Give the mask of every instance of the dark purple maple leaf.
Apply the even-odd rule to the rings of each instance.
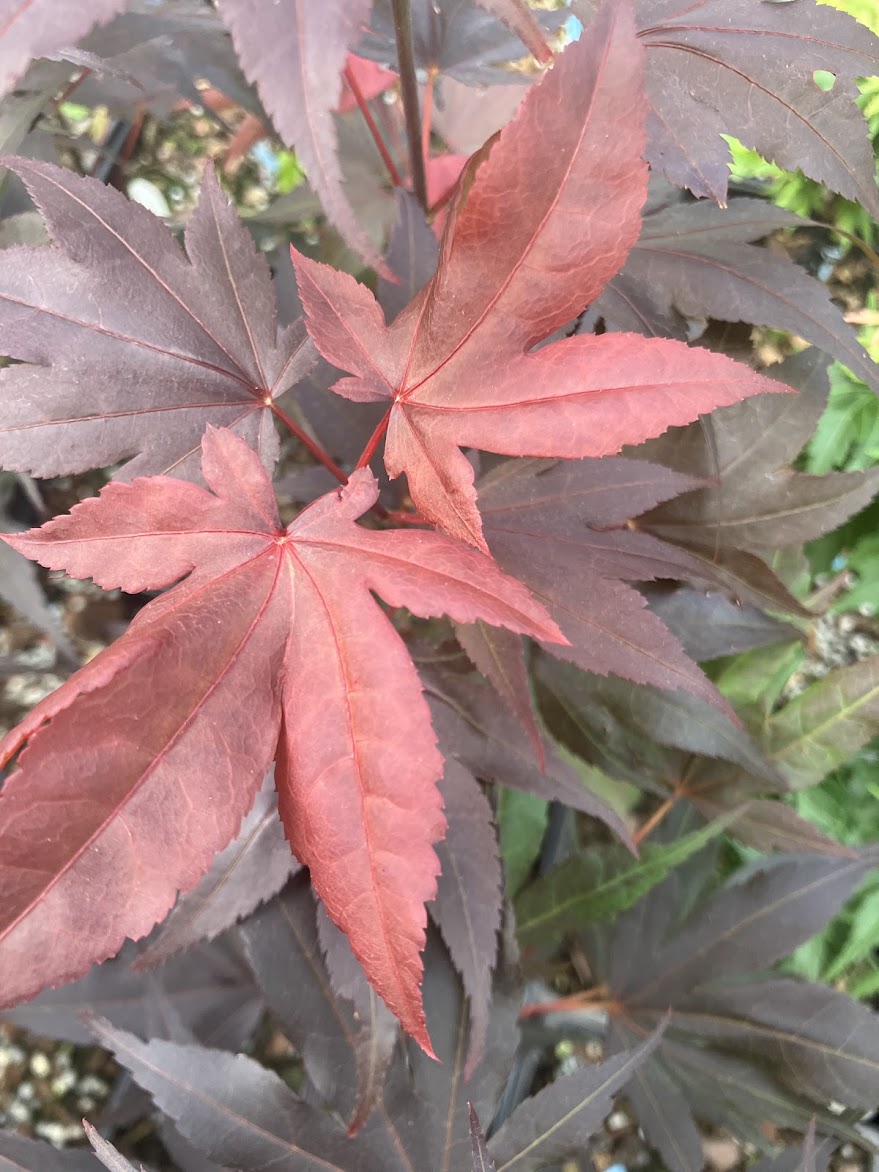
[[[178,890],[190,889],[236,833],[274,756],[280,812],[294,852],[388,1006],[427,1048],[419,985],[427,901],[435,895],[438,864],[432,845],[443,835],[442,802],[436,785],[443,768],[417,674],[401,639],[369,591],[426,617],[447,613],[461,622],[487,618],[536,637],[564,637],[524,587],[472,548],[437,533],[368,530],[353,523],[378,499],[376,481],[367,469],[299,514],[286,530],[280,523],[271,483],[254,452],[229,431],[210,429],[203,440],[203,476],[213,491],[162,476],[112,484],[67,516],[7,541],[46,565],[135,592],[186,580],[145,607],[123,637],[53,693],[0,743],[3,761],[30,742],[0,799],[0,850],[4,919],[0,939],[3,998],[8,1005],[74,976],[118,949],[125,936],[141,937],[168,911]],[[172,704],[152,705],[150,693],[171,672],[176,683]],[[125,733],[137,712],[137,741]]]
[[[284,143],[293,148],[327,214],[346,240],[373,268],[386,271],[380,253],[357,220],[343,186],[332,111],[336,105],[341,77],[348,51],[354,48],[369,15],[372,0],[329,0],[325,3],[289,6],[264,3],[260,0],[218,0],[219,13],[230,29],[246,76],[256,83],[262,99]]]
[[[859,95],[853,79],[879,73],[879,39],[846,13],[807,0],[775,3],[751,0],[699,0],[683,4],[676,0],[636,0],[639,36],[647,49],[647,92],[650,103],[648,160],[676,184],[724,204],[729,177],[729,151],[720,134],[729,133],[789,171],[798,169],[877,215],[879,211],[873,152],[865,120],[852,113],[852,101]],[[598,8],[598,0],[575,0],[574,9],[588,23]],[[828,70],[836,76],[831,90],[824,92],[813,77],[816,70]]]
[[[107,22],[125,7],[127,0],[92,0],[86,5],[69,3],[65,0],[0,0],[0,94],[5,94],[24,72],[31,60],[38,57],[51,55],[68,45],[74,44],[97,24]]]
[[[630,3],[608,4],[581,40],[567,48],[539,84],[531,88],[517,114],[488,154],[480,151],[468,166],[447,220],[437,273],[389,328],[372,294],[355,280],[297,254],[293,256],[310,333],[327,360],[353,374],[332,389],[353,400],[386,402],[388,411],[374,441],[386,430],[385,465],[392,478],[405,471],[412,497],[423,517],[485,550],[472,468],[459,449],[466,445],[504,454],[573,457],[606,455],[720,405],[778,387],[724,356],[691,350],[673,341],[613,336],[567,338],[537,350],[531,348],[581,312],[621,266],[638,233],[648,170],[640,158],[644,142],[642,64]]]
[[[299,323],[277,332],[275,298],[267,265],[209,169],[186,233],[186,256],[158,218],[109,187],[45,163],[15,159],[5,161],[25,183],[42,214],[56,247],[49,249],[13,248],[0,252],[0,350],[22,362],[1,372],[5,407],[0,428],[0,460],[7,468],[49,477],[123,461],[122,477],[158,473],[197,478],[201,437],[208,423],[232,429],[259,450],[266,467],[273,468],[279,445],[270,411],[275,400],[311,368],[315,354]]]

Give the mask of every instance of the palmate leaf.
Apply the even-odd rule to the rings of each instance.
[[[119,477],[164,473],[185,478],[198,478],[200,440],[207,423],[232,429],[259,450],[265,466],[273,467],[279,447],[269,407],[313,366],[314,352],[298,322],[277,334],[275,297],[268,267],[209,169],[186,234],[186,256],[159,219],[101,183],[40,162],[7,159],[36,201],[56,246],[50,250],[15,248],[0,252],[0,351],[23,361],[2,371],[4,409],[0,418],[0,460],[6,468],[48,477],[124,461]]]
[[[823,1107],[830,1098],[852,1108],[873,1101],[879,1070],[879,1018],[865,1006],[832,989],[760,974],[826,925],[878,861],[874,850],[851,860],[787,855],[760,862],[734,877],[720,892],[697,904],[680,928],[668,934],[669,919],[682,901],[681,879],[673,875],[611,925],[584,925],[583,942],[596,982],[603,982],[613,1008],[610,1047],[627,1046],[671,1009],[669,1027],[654,1057],[639,1069],[628,1091],[648,1138],[675,1172],[693,1172],[702,1166],[701,1144],[697,1143],[692,1113],[744,1132],[766,1121],[803,1127],[813,1113],[828,1133],[850,1136],[852,1130]],[[653,961],[647,967],[637,961],[649,945]]]
[[[402,641],[369,592],[426,616],[448,613],[460,621],[488,618],[537,637],[563,637],[523,587],[472,548],[432,532],[371,532],[353,522],[377,500],[377,485],[368,469],[354,473],[347,486],[317,501],[283,529],[270,483],[255,453],[228,431],[210,430],[203,441],[203,474],[214,493],[185,482],[156,477],[108,487],[67,516],[13,540],[16,547],[51,566],[132,591],[165,586],[190,573],[186,580],[142,610],[126,635],[45,700],[0,745],[5,760],[30,740],[20,771],[5,784],[0,812],[0,853],[5,861],[0,966],[6,1005],[74,976],[118,949],[126,935],[141,937],[168,911],[177,891],[191,888],[235,834],[274,756],[281,816],[291,845],[387,1005],[427,1048],[419,990],[426,901],[434,896],[438,863],[432,847],[445,829],[436,783],[443,769],[419,680]],[[176,683],[173,704],[150,705],[151,688],[170,671]],[[138,712],[138,741],[125,734]]]
[[[710,202],[677,202],[646,215],[640,235],[621,273],[610,282],[592,309],[615,327],[662,336],[671,329],[675,336],[686,337],[686,317],[748,322],[788,330],[846,364],[862,380],[879,391],[879,369],[856,339],[857,335],[831,300],[828,289],[784,256],[749,244],[778,229],[806,223],[800,217],[759,199],[737,198],[721,209]]]
[[[843,12],[805,0],[782,3],[753,3],[749,0],[702,0],[682,6],[674,0],[638,0],[636,8],[639,33],[647,52],[647,89],[650,105],[648,159],[656,169],[664,171],[672,182],[723,204],[727,197],[729,152],[720,134],[728,132],[784,169],[801,171],[879,215],[872,148],[865,121],[853,116],[851,106],[858,93],[853,79],[879,73],[879,40],[864,26]],[[598,0],[575,0],[574,9],[588,23],[598,7]],[[826,93],[814,81],[815,70],[831,71],[836,80]]]
[[[389,328],[370,291],[352,279],[295,253],[294,262],[311,335],[326,359],[355,376],[336,383],[335,392],[359,401],[383,401],[387,404],[385,466],[393,478],[405,471],[413,500],[426,519],[478,546],[486,548],[473,485],[473,468],[459,449],[464,445],[504,454],[574,458],[605,455],[721,405],[780,388],[721,355],[692,350],[667,340],[574,336],[534,351],[532,347],[580,313],[621,266],[637,235],[646,186],[640,53],[629,3],[609,3],[583,38],[562,52],[551,71],[530,92],[489,153],[479,152],[468,166],[446,224],[437,273]]]

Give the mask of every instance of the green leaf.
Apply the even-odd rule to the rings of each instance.
[[[879,938],[879,887],[874,887],[860,895],[851,910],[849,917],[850,922],[847,936],[839,950],[833,957],[821,978],[829,983],[835,981],[846,974],[847,970],[859,963],[872,958]]]
[[[617,846],[591,849],[568,859],[550,873],[531,884],[515,902],[519,935],[522,945],[558,941],[560,935],[580,928],[592,921],[610,918],[629,908],[646,894],[674,868],[680,865],[722,833],[746,809],[746,805],[667,845],[645,844],[639,859],[635,859],[622,848]]]
[[[804,648],[798,640],[754,649],[725,659],[711,674],[717,687],[751,728],[761,725],[777,701],[790,677],[800,666],[804,657]]]
[[[501,855],[504,867],[505,887],[508,897],[513,898],[526,881],[539,855],[548,820],[548,801],[523,791],[501,788],[497,813]]]
[[[858,663],[833,671],[800,694],[767,722],[764,750],[769,761],[776,766],[792,788],[801,789],[817,784],[829,773],[849,759],[879,731],[879,656],[873,656]]]

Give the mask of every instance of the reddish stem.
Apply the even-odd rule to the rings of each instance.
[[[387,411],[380,421],[369,440],[356,465],[357,470],[368,465],[388,427],[391,413],[393,407],[389,407]]]
[[[343,76],[356,101],[384,163],[392,182],[395,187],[403,187],[402,179],[369,107],[366,99],[352,70],[346,65]]]
[[[664,801],[635,833],[632,840],[635,845],[639,846],[644,840],[667,816],[677,803],[680,796],[676,793]]]
[[[92,69],[87,67],[82,69],[78,75],[72,79],[59,96],[53,101],[53,108],[57,111],[62,103],[67,101],[78,86],[92,74]]]
[[[307,434],[276,402],[267,404],[275,416],[287,427],[315,458],[325,468],[342,484],[346,484],[348,480],[348,474],[341,469],[323,449],[320,445]]]

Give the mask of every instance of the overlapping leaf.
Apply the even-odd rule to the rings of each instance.
[[[298,870],[299,864],[291,852],[279,818],[273,777],[269,776],[242,824],[238,835],[213,861],[209,870],[196,888],[182,896],[148,947],[137,960],[134,968],[145,969],[163,963],[171,956],[203,939],[213,939],[280,891],[291,874]]]
[[[639,231],[639,211],[646,189],[640,55],[629,4],[608,4],[579,43],[569,46],[546,77],[532,89],[488,156],[476,155],[464,177],[446,226],[437,273],[389,328],[370,292],[354,280],[298,255],[293,256],[310,333],[326,359],[353,374],[333,388],[347,398],[387,402],[385,464],[392,477],[405,472],[412,498],[426,519],[485,549],[471,466],[459,448],[471,446],[510,455],[577,457],[606,455],[716,407],[777,387],[721,355],[689,350],[674,341],[613,336],[569,338],[535,351],[531,347],[576,316],[621,266]]]
[[[879,1020],[867,1007],[834,990],[780,978],[746,976],[764,970],[816,932],[840,909],[877,860],[874,852],[852,860],[783,855],[747,870],[705,903],[698,904],[680,929],[668,935],[669,922],[684,895],[680,880],[673,876],[608,928],[599,924],[586,929],[584,942],[597,982],[603,982],[613,1007],[611,1047],[628,1045],[672,1008],[668,1031],[656,1054],[637,1073],[627,1092],[649,1139],[675,1172],[693,1172],[702,1166],[702,1151],[692,1117],[723,1119],[744,1134],[764,1121],[803,1127],[813,1113],[824,1131],[850,1137],[851,1128],[824,1108],[831,1083],[835,1100],[851,1107],[873,1100],[876,1085]],[[651,948],[651,965],[639,963],[646,947]]]
[[[618,328],[653,334],[686,337],[686,317],[746,322],[788,330],[846,364],[859,378],[879,391],[879,369],[856,339],[856,334],[830,299],[828,289],[783,255],[750,244],[778,229],[804,223],[799,217],[761,199],[737,198],[721,209],[709,202],[675,202],[645,216],[642,231],[621,273],[610,282],[592,309]]]
[[[879,471],[834,473],[819,477],[793,471],[790,466],[810,437],[827,400],[827,361],[811,349],[782,363],[779,375],[801,392],[796,398],[762,397],[735,406],[712,417],[710,440],[697,425],[645,443],[637,454],[666,465],[720,481],[661,505],[637,520],[638,528],[684,548],[706,565],[706,571],[724,578],[729,558],[740,573],[728,576],[732,590],[765,606],[764,582],[773,577],[765,563],[755,564],[761,552],[814,539],[847,519],[870,501],[879,485]],[[768,603],[770,609],[786,609],[784,594],[776,591],[777,597]],[[743,569],[741,558],[751,559]]]
[[[524,56],[528,52],[521,38],[510,20],[506,30],[497,18],[525,8],[516,0],[479,0],[475,3],[452,0],[413,0],[411,7],[413,31],[413,48],[416,67],[430,75],[455,79],[471,86],[489,86],[503,82],[521,84],[530,80],[525,73],[509,71],[509,63]],[[397,53],[391,0],[375,0],[369,26],[356,48],[359,53],[383,65],[396,68]],[[561,18],[555,13],[530,14],[539,29],[557,27]],[[530,37],[537,38],[534,27],[529,21]],[[533,48],[539,47],[535,38]]]
[[[237,1167],[258,1167],[270,1162],[283,1172],[323,1169],[379,1168],[407,1172],[414,1168],[443,1172],[465,1167],[471,1156],[470,1106],[480,1118],[491,1120],[515,1043],[514,1006],[503,995],[496,1000],[490,1024],[486,1056],[466,1083],[463,1076],[468,1045],[466,1000],[441,943],[433,936],[428,944],[424,1006],[442,1065],[410,1046],[409,1056],[399,1054],[373,1111],[355,1137],[347,1140],[330,1113],[295,1095],[278,1078],[242,1054],[236,1057],[197,1047],[142,1041],[95,1018],[91,1020],[95,1034],[176,1122],[185,1137],[216,1163]],[[656,1033],[633,1051],[559,1079],[519,1107],[486,1146],[499,1167],[531,1172],[555,1157],[579,1151],[611,1107],[613,1097],[658,1044]],[[318,985],[329,986],[314,935],[314,910],[306,887],[294,881],[298,894],[294,903],[284,895],[285,917],[294,936],[311,938],[309,965],[315,965]],[[354,1035],[346,1019],[330,1012],[323,1024],[334,1031],[339,1048],[327,1037],[330,1052],[348,1056],[336,1074],[343,1079],[352,1072]],[[255,915],[262,925],[253,933],[245,926],[251,952],[256,941],[258,972],[272,951],[270,904]],[[275,983],[280,981],[286,953],[283,933],[271,961]],[[329,992],[326,1008],[339,1007]],[[318,1093],[318,1102],[335,1101],[324,1094]]]
[[[872,148],[865,121],[851,110],[858,91],[853,79],[879,73],[879,39],[848,15],[809,0],[794,0],[790,3],[753,3],[749,0],[701,0],[684,6],[673,0],[637,0],[638,31],[647,51],[647,89],[650,105],[648,158],[654,168],[664,171],[673,182],[723,204],[727,196],[729,152],[720,134],[729,133],[786,169],[801,171],[879,215]],[[597,0],[575,0],[575,9],[587,23],[598,7]],[[825,93],[813,79],[817,69],[834,73],[834,85]]]
[[[717,693],[666,627],[651,613],[641,595],[622,581],[699,576],[701,567],[684,553],[626,525],[627,519],[656,503],[694,489],[697,481],[667,469],[623,459],[609,458],[550,465],[536,460],[505,463],[478,483],[485,538],[493,555],[507,571],[528,584],[566,633],[571,645],[559,651],[585,670],[616,675],[670,689],[682,688],[717,703]]]
[[[63,0],[2,0],[0,7],[0,93],[5,94],[24,72],[31,60],[40,56],[51,55],[68,45],[75,43],[97,24],[108,21],[126,6],[127,0],[94,0],[87,5],[70,4]]]
[[[207,423],[232,429],[260,451],[264,463],[271,468],[279,451],[270,404],[309,370],[314,353],[298,324],[277,335],[275,300],[268,267],[209,170],[186,234],[186,256],[156,217],[101,183],[37,161],[10,160],[40,209],[55,244],[52,250],[15,248],[0,252],[0,351],[23,361],[1,371],[4,406],[0,420],[0,459],[5,467],[46,477],[124,461],[120,476],[166,473],[197,478],[200,440]]]
[[[134,591],[164,586],[192,571],[186,581],[145,608],[125,636],[44,701],[0,746],[4,759],[31,741],[0,802],[4,919],[0,957],[7,1005],[83,972],[91,962],[116,952],[126,935],[143,936],[170,907],[178,890],[195,886],[215,854],[235,836],[274,755],[281,817],[292,846],[385,1002],[426,1046],[419,990],[426,901],[433,897],[438,866],[432,846],[444,833],[437,780],[443,769],[417,675],[399,636],[368,591],[427,616],[448,613],[462,622],[486,618],[539,637],[562,636],[524,588],[471,548],[434,533],[369,531],[353,523],[377,498],[377,486],[367,469],[281,527],[270,482],[253,451],[228,431],[210,430],[203,441],[203,476],[214,492],[168,478],[141,479],[133,485],[112,484],[69,516],[15,539],[15,545],[48,565]],[[176,683],[173,703],[152,705],[150,692],[171,672]],[[136,713],[138,738],[128,735]]]

